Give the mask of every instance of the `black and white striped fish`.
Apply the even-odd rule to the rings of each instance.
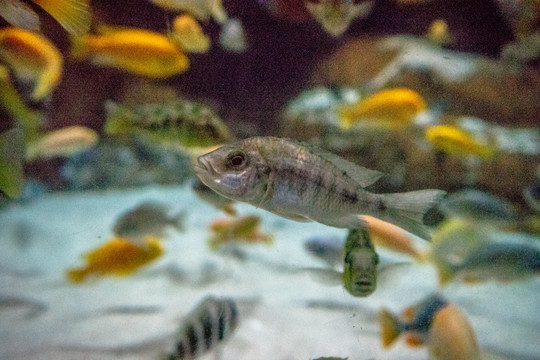
[[[206,352],[216,348],[222,341],[227,339],[233,332],[238,324],[238,311],[236,303],[231,298],[220,298],[209,296],[202,300],[197,307],[188,314],[178,334],[175,352],[168,356],[168,360],[191,360],[197,358]]]

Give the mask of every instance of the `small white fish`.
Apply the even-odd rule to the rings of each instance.
[[[221,46],[226,50],[237,53],[241,53],[247,50],[248,45],[244,29],[242,22],[238,19],[231,18],[224,23],[220,32],[219,41]]]

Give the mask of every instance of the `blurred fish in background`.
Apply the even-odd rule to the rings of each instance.
[[[135,244],[141,244],[145,242],[146,238],[151,237],[164,238],[166,229],[169,225],[178,231],[184,231],[184,224],[185,212],[173,215],[168,215],[166,206],[156,202],[149,201],[142,203],[120,215],[115,222],[113,230],[115,236],[121,238],[131,241]]]
[[[15,0],[3,0],[0,4],[0,15],[11,24],[20,28],[33,31],[40,31],[40,18],[33,8],[31,4],[36,4],[44,10],[51,16],[69,33],[73,35],[80,35],[90,30],[92,18],[90,4],[90,0],[33,0],[29,1]]]
[[[66,270],[66,277],[71,283],[80,284],[92,277],[97,278],[114,275],[115,276],[127,276],[132,274],[144,266],[152,262],[163,255],[163,249],[159,238],[147,236],[143,244],[135,244],[131,241],[126,239],[116,237],[99,247],[84,254],[83,257],[86,264],[82,267],[74,268]]]
[[[26,155],[25,156],[27,161],[39,159],[46,159],[56,157],[69,157],[86,151],[96,145],[99,139],[98,133],[92,129],[81,126],[70,126],[51,131],[42,135],[37,139],[27,143]]]
[[[168,34],[177,45],[178,47],[187,52],[200,53],[206,53],[209,49],[211,45],[211,40],[204,32],[202,28],[195,18],[189,15],[181,15],[174,18],[172,30]]]
[[[506,282],[523,281],[540,275],[540,238],[526,234],[516,233],[504,233],[484,223],[475,223],[461,219],[455,218],[439,226],[434,234],[430,254],[430,258],[438,269],[440,283],[444,285],[453,280],[471,283],[490,281]]]
[[[348,129],[355,124],[360,123],[369,126],[387,128],[403,128],[412,122],[419,113],[424,112],[427,108],[427,104],[423,97],[415,91],[407,88],[395,88],[393,89],[386,89],[361,99],[355,104],[341,106],[338,110],[342,128]]]
[[[210,351],[218,351],[223,346],[223,342],[230,338],[239,324],[240,316],[236,302],[233,299],[225,297],[207,296],[192,310],[186,315],[178,332],[175,342],[175,350],[166,357],[170,360],[195,359]]]
[[[101,33],[97,35],[88,34],[72,37],[71,57],[75,60],[80,61],[88,60],[97,66],[114,67],[137,75],[146,76],[150,78],[161,79],[182,73],[188,70],[190,63],[185,53],[171,42],[167,36],[146,29],[108,26],[100,26],[97,30]]]
[[[475,333],[467,318],[453,304],[449,303],[437,293],[426,298],[419,303],[405,309],[403,313],[403,319],[400,319],[384,308],[379,312],[379,318],[383,347],[388,347],[401,335],[405,335],[406,343],[410,346],[416,346],[427,345],[430,358],[441,360],[461,360],[468,359],[473,360],[480,359],[480,352],[477,342]]]
[[[233,18],[229,18],[222,26],[219,36],[219,42],[222,48],[228,51],[235,53],[242,53],[246,51],[248,47],[248,42],[244,27],[240,19]]]
[[[321,235],[321,236],[310,237],[304,241],[304,249],[311,255],[322,260],[329,266],[333,268],[337,265],[343,263],[343,251],[345,240],[340,237],[336,236]]]
[[[60,52],[55,45],[42,35],[18,28],[12,27],[8,27],[0,29],[0,60],[8,69],[14,73],[15,77],[22,85],[28,89],[28,95],[31,100],[38,101],[51,94],[61,80],[63,68],[63,58]]]
[[[233,243],[238,244],[262,244],[269,245],[273,244],[273,236],[261,232],[260,227],[261,220],[259,216],[247,215],[245,216],[239,216],[228,219],[218,219],[211,222],[209,226],[211,235],[208,241],[208,245],[211,250],[216,250],[225,245]]]
[[[226,11],[222,4],[222,0],[148,0],[152,3],[162,8],[170,11],[185,12],[189,13],[201,21],[207,21],[211,18],[218,23],[223,23],[227,20],[228,16]]]
[[[465,130],[453,126],[445,125],[436,125],[428,128],[425,132],[425,137],[435,149],[444,153],[457,156],[463,156],[474,155],[486,160],[491,159],[494,155],[496,148],[477,139],[471,134]]]
[[[122,106],[111,101],[106,102],[106,121],[104,129],[105,133],[109,135],[140,136],[158,144],[175,146],[180,149],[207,152],[208,148],[222,144],[231,140],[232,136],[229,129],[216,112],[210,107],[201,103],[178,99],[178,100],[155,104],[144,104],[133,107]]]

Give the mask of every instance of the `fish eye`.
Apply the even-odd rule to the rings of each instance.
[[[228,155],[226,163],[228,168],[239,169],[244,168],[247,162],[247,158],[245,153],[241,151],[235,151]]]

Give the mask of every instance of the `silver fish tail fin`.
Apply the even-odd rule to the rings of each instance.
[[[446,192],[441,190],[420,190],[401,193],[384,194],[384,204],[386,208],[382,217],[382,219],[394,224],[410,232],[427,240],[431,238],[430,232],[424,221],[424,217],[429,210],[434,209],[438,202],[445,196]]]

